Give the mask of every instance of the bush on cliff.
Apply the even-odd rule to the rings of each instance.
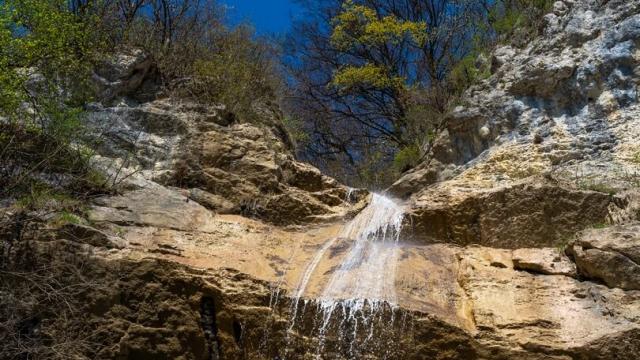
[[[91,171],[88,165],[88,152],[83,149],[81,141],[83,104],[93,95],[89,81],[93,65],[99,58],[104,45],[100,35],[91,30],[98,20],[94,17],[80,17],[69,11],[65,1],[25,0],[10,0],[0,3],[0,118],[0,196],[12,195],[17,196],[24,192],[29,192],[33,183],[42,183],[43,174],[59,174],[48,179],[49,185],[63,185],[69,188],[81,183],[85,185]]]

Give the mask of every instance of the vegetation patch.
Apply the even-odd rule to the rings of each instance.
[[[583,181],[578,184],[579,189],[583,190],[594,191],[608,194],[611,196],[615,195],[619,190],[603,182],[591,181]]]

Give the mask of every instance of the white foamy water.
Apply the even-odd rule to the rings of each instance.
[[[395,278],[396,250],[404,214],[404,208],[391,199],[378,194],[373,194],[371,204],[346,225],[341,237],[354,241],[353,245],[327,284],[321,297],[322,301],[357,299],[395,303]]]
[[[307,266],[303,274],[297,287],[296,293],[294,295],[294,300],[292,304],[292,312],[290,328],[291,330],[295,325],[295,320],[297,316],[298,309],[300,301],[308,285],[310,279],[313,273],[318,265],[322,259],[327,250],[336,242],[337,238],[334,238],[325,243],[321,249],[317,252],[311,262]]]
[[[382,320],[382,314],[387,310],[393,311],[396,302],[395,283],[395,273],[397,262],[399,237],[404,215],[404,206],[383,195],[373,194],[370,204],[343,228],[339,239],[350,242],[350,248],[332,274],[315,306],[318,320],[317,329],[319,341],[318,350],[318,358],[323,349],[325,337],[332,322],[339,324],[339,328],[349,329],[351,341],[349,352],[353,354],[353,348],[359,346],[358,341],[367,342],[374,335],[373,322]],[[295,326],[300,300],[303,296],[309,281],[328,250],[336,243],[338,239],[331,239],[321,248],[307,266],[294,295],[290,330]],[[358,333],[364,329],[370,334],[359,340]],[[347,334],[336,334],[341,337]]]

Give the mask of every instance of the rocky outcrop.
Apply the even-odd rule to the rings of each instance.
[[[549,248],[535,249],[526,248],[522,248],[513,251],[512,258],[514,269],[526,271],[533,273],[548,275],[563,275],[572,277],[576,277],[576,266],[566,255],[557,249]]]
[[[634,224],[587,231],[577,240],[571,246],[568,251],[575,260],[580,275],[586,278],[602,281],[609,287],[615,287],[627,290],[640,290],[640,226]]]
[[[637,187],[639,170],[638,119],[639,107],[636,88],[640,78],[636,70],[640,65],[637,48],[640,34],[635,30],[640,20],[640,10],[637,1],[585,1],[556,1],[553,12],[545,17],[544,35],[533,41],[524,49],[498,47],[492,58],[492,75],[467,91],[463,104],[450,113],[446,129],[436,142],[431,159],[407,174],[390,188],[391,193],[407,198],[413,203],[417,236],[435,241],[448,241],[510,247],[556,245],[574,232],[590,225],[613,220],[613,214],[628,206],[629,200],[626,195],[612,196]]]
[[[134,96],[151,81],[148,76],[153,73],[149,60],[142,52],[134,51],[129,54],[117,56],[100,71],[105,77],[101,83],[107,92],[102,103],[91,104],[88,120],[94,141],[98,144],[99,163],[113,183],[129,189],[142,189],[152,198],[163,197],[164,192],[153,195],[148,192],[166,186],[186,189],[185,196],[216,212],[239,214],[263,219],[281,224],[290,224],[334,220],[350,211],[351,203],[363,199],[364,191],[353,191],[321,173],[314,167],[296,161],[291,152],[287,136],[279,122],[279,114],[266,108],[253,123],[239,123],[233,114],[226,111],[224,106],[209,106],[165,96],[161,99],[147,99]]]
[[[105,100],[90,107],[88,136],[97,139],[95,164],[115,191],[84,204],[74,220],[62,223],[48,213],[25,214],[11,208],[13,199],[0,200],[0,230],[5,258],[8,253],[21,270],[0,273],[0,300],[10,306],[0,308],[0,320],[21,335],[0,339],[27,338],[43,344],[72,343],[61,334],[81,334],[91,344],[65,353],[79,358],[136,359],[308,359],[319,353],[325,359],[632,359],[640,352],[640,227],[637,223],[640,205],[636,181],[639,121],[636,95],[640,5],[639,1],[601,0],[557,1],[547,19],[545,35],[524,49],[499,48],[491,60],[493,75],[467,92],[466,103],[452,113],[446,132],[437,140],[433,159],[404,176],[389,190],[406,199],[406,221],[398,243],[383,243],[343,267],[343,261],[357,242],[342,230],[346,222],[368,204],[367,192],[344,187],[312,166],[296,161],[279,126],[277,111],[264,109],[261,119],[242,124],[222,106],[200,104],[159,95],[154,89],[153,66],[141,52],[126,53],[96,72]],[[374,278],[392,274],[393,306],[371,298],[357,310],[344,308],[334,311],[344,316],[324,319],[328,305],[325,290],[337,273],[357,285],[364,283],[360,269],[379,258],[392,265],[366,276]],[[25,316],[30,321],[3,321],[11,305],[18,304],[15,289],[26,287],[22,295],[41,294],[28,304],[46,304]],[[42,279],[49,275],[49,286],[28,288]],[[68,267],[55,273],[56,260]]]
[[[75,258],[94,257],[90,262],[83,261],[83,279],[93,279],[92,287],[83,294],[84,318],[92,320],[86,331],[100,335],[101,345],[95,348],[96,356],[106,358],[210,358],[214,352],[219,359],[282,357],[304,359],[302,354],[317,350],[317,314],[314,301],[339,261],[348,238],[332,243],[311,281],[306,301],[299,303],[297,322],[293,325],[292,317],[295,301],[291,298],[305,267],[322,245],[336,233],[339,227],[321,227],[302,232],[285,231],[276,226],[236,216],[218,216],[208,219],[209,226],[186,225],[180,230],[181,219],[170,215],[163,224],[139,220],[134,223],[110,222],[104,218],[94,223],[126,245],[124,249],[115,251],[64,231],[30,241],[30,249],[43,263],[48,257]],[[633,356],[640,348],[640,292],[605,286],[595,282],[576,279],[574,263],[558,249],[536,248],[512,250],[473,246],[463,248],[445,244],[407,245],[398,250],[399,261],[395,270],[398,301],[395,313],[379,314],[361,328],[363,344],[357,351],[363,357],[399,359],[513,359],[604,359]],[[352,338],[340,336],[340,322],[337,318],[338,323],[330,323],[323,352],[328,359],[350,359]],[[44,322],[40,331],[46,332],[67,325],[62,322]],[[32,229],[28,234],[47,234],[47,229]],[[364,340],[368,335],[379,341],[367,344]],[[174,215],[184,212],[184,208],[176,208]]]
[[[541,178],[535,178],[511,184],[489,188],[476,188],[464,186],[453,186],[452,182],[441,183],[420,192],[412,198],[411,222],[413,226],[409,227],[413,240],[419,242],[444,242],[464,245],[473,244],[507,248],[554,246],[574,233],[593,224],[606,222],[610,207],[616,207],[614,198],[607,194],[594,191],[585,191],[568,188]]]
[[[581,282],[564,275],[549,276],[523,271],[514,271],[511,265],[514,259],[509,253],[485,248],[470,248],[462,254],[460,280],[473,305],[473,315],[477,331],[475,337],[488,351],[486,358],[557,359],[608,359],[627,356],[638,350],[640,333],[638,327],[638,293],[612,289],[589,282]],[[546,256],[544,249],[538,256]]]

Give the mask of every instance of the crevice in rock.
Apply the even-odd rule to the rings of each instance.
[[[218,338],[218,328],[217,324],[215,302],[213,298],[205,296],[201,300],[200,308],[201,320],[201,326],[205,336],[208,353],[207,360],[218,360],[222,358],[222,351],[220,346],[220,342]]]
[[[513,270],[517,272],[522,272],[537,276],[562,276],[574,279],[576,279],[576,276],[568,275],[570,274],[559,273],[555,273],[551,274],[540,271],[535,271],[537,270],[523,268],[516,266],[514,266]]]
[[[237,345],[242,348],[243,332],[243,328],[241,323],[236,319],[235,318],[232,324],[233,332],[234,339]]]

